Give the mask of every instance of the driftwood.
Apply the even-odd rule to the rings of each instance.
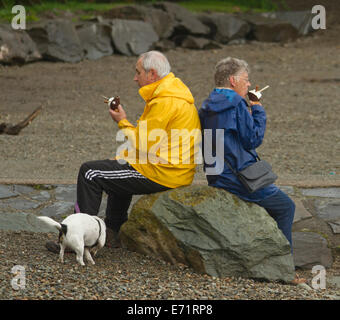
[[[23,128],[24,128],[32,122],[35,117],[39,114],[42,109],[42,106],[36,108],[27,118],[15,125],[13,125],[6,123],[0,123],[0,134],[18,135]]]

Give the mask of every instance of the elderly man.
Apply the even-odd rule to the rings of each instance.
[[[286,237],[292,247],[292,226],[295,210],[295,204],[286,194],[273,184],[262,188],[257,191],[250,193],[224,161],[227,160],[235,172],[240,171],[257,161],[257,154],[255,149],[260,146],[263,140],[266,127],[266,113],[261,103],[250,101],[250,111],[245,100],[250,86],[248,65],[244,60],[228,57],[218,62],[215,68],[215,88],[204,102],[199,112],[202,130],[210,129],[212,133],[212,141],[216,141],[216,130],[221,128],[224,132],[223,139],[224,153],[213,163],[205,158],[204,169],[209,172],[206,177],[210,186],[222,188],[236,195],[246,201],[253,202],[265,208],[268,213],[277,223],[278,227]],[[213,155],[219,153],[214,142],[211,147]],[[206,147],[206,142],[203,135],[203,146]],[[296,278],[295,282],[300,281]]]
[[[153,193],[191,184],[195,173],[195,157],[199,150],[198,146],[201,138],[200,123],[193,96],[186,85],[170,71],[170,65],[166,57],[158,51],[151,51],[141,55],[137,60],[134,80],[140,86],[139,93],[146,103],[136,128],[127,119],[123,108],[120,104],[117,110],[109,110],[111,116],[130,143],[128,148],[122,148],[116,157],[112,159],[85,162],[79,170],[77,186],[77,200],[74,211],[97,215],[101,203],[103,190],[108,194],[105,222],[107,227],[107,238],[106,245],[113,247],[119,246],[118,232],[121,226],[128,218],[128,211],[133,195]],[[46,245],[49,250],[59,252],[58,245],[49,241]],[[187,149],[187,152],[180,154],[176,151]],[[182,139],[178,139],[180,134]]]

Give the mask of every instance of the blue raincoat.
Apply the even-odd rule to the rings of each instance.
[[[255,149],[260,146],[263,140],[266,126],[266,114],[264,108],[259,105],[252,105],[252,114],[249,113],[246,102],[241,96],[231,89],[219,89],[215,88],[210,94],[208,98],[203,103],[202,107],[199,111],[199,115],[201,123],[203,140],[202,145],[204,160],[204,168],[208,182],[210,186],[223,188],[245,200],[255,202],[260,201],[275,194],[279,189],[273,184],[263,188],[253,193],[249,193],[239,180],[232,172],[224,161],[225,158],[237,172],[242,170],[255,162],[257,154]]]

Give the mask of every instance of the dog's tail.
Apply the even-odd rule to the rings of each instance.
[[[37,218],[40,220],[45,222],[45,223],[51,227],[55,228],[60,231],[63,232],[64,227],[66,227],[66,225],[61,224],[54,220],[48,217],[44,216],[38,216]]]

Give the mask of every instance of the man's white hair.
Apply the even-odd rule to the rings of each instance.
[[[141,59],[142,67],[143,67],[145,71],[150,71],[148,70],[154,69],[159,77],[162,78],[169,74],[171,70],[171,67],[165,55],[158,51],[151,51],[144,53],[139,56],[139,59]]]

